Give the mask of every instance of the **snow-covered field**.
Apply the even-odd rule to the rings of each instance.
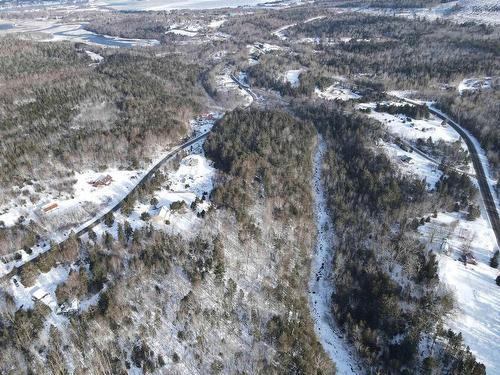
[[[91,59],[94,63],[101,63],[104,59],[104,57],[94,52],[86,50],[85,52]]]
[[[360,95],[347,88],[344,88],[337,84],[328,87],[323,91],[318,88],[315,89],[315,93],[319,98],[327,100],[336,100],[347,101],[353,99],[358,99],[362,97]]]
[[[492,88],[492,78],[490,77],[486,77],[484,78],[471,78],[465,79],[461,82],[460,83],[457,88],[460,94],[461,94],[466,91],[474,92],[474,91],[490,89]]]
[[[497,248],[495,236],[488,221],[486,214],[482,208],[481,217],[473,221],[468,221],[465,217],[465,213],[439,213],[437,218],[419,228],[424,240],[430,249],[438,254],[440,280],[452,291],[456,299],[456,306],[453,312],[446,320],[446,325],[456,332],[462,332],[465,344],[469,346],[480,362],[484,363],[488,375],[500,375],[500,367],[498,363],[498,355],[500,351],[500,288],[494,282],[500,271],[489,266],[489,260]],[[465,266],[463,262],[458,261],[464,247],[470,246],[470,250],[479,264]],[[447,255],[441,249],[445,241],[449,247]],[[433,243],[428,243],[431,237]]]
[[[22,263],[46,249],[43,243],[47,244],[48,240],[61,241],[68,235],[71,229],[75,230],[79,226],[115,204],[120,200],[134,187],[145,172],[144,170],[120,170],[111,168],[101,172],[87,171],[80,173],[75,173],[70,181],[74,181],[71,193],[60,193],[56,191],[47,191],[37,194],[39,200],[34,203],[30,199],[14,200],[7,205],[2,207],[0,218],[5,227],[12,227],[23,217],[25,222],[33,220],[47,232],[47,236],[40,242],[40,246],[36,246],[30,256],[21,249]],[[94,187],[91,182],[110,175],[111,179],[110,184],[106,186]],[[0,261],[0,277],[11,268]],[[32,188],[23,187],[14,190],[19,192],[29,190],[32,195],[36,194]],[[50,210],[45,211],[52,205],[56,206]]]
[[[171,29],[167,31],[164,33],[169,34],[173,34],[182,36],[193,37],[199,34],[198,33],[197,31],[192,31],[181,29]]]
[[[313,185],[315,214],[317,231],[317,242],[313,257],[309,288],[310,304],[315,327],[315,331],[324,349],[335,363],[338,374],[362,374],[353,351],[343,339],[340,331],[331,312],[331,297],[333,290],[331,284],[331,272],[335,248],[333,242],[334,234],[333,225],[327,209],[326,198],[321,179],[324,158],[326,150],[326,143],[319,134],[317,150],[314,159],[314,168]]]
[[[298,69],[296,70],[290,70],[285,73],[285,82],[288,82],[294,88],[298,87],[300,84],[300,76],[303,71],[303,69]]]
[[[393,143],[389,143],[379,139],[379,145],[389,158],[394,161],[400,171],[408,175],[412,175],[421,180],[425,180],[427,185],[427,189],[432,190],[442,174],[438,167],[438,163],[433,163],[416,152],[409,152],[402,149]]]
[[[469,346],[480,362],[484,363],[487,369],[487,374],[500,374],[498,363],[498,354],[500,350],[500,289],[494,282],[500,271],[489,267],[489,261],[497,247],[496,239],[481,201],[481,217],[474,221],[468,221],[463,213],[439,213],[437,218],[419,228],[422,240],[428,244],[428,249],[438,254],[440,280],[455,294],[456,306],[453,312],[446,320],[446,325],[455,331],[463,334],[465,344]],[[391,133],[410,140],[431,136],[434,140],[441,139],[448,142],[453,142],[460,138],[457,132],[449,125],[443,126],[440,120],[435,117],[425,120],[408,122],[405,116],[374,112],[374,104],[357,106],[363,108],[373,108],[370,115],[385,124]],[[415,152],[407,153],[395,145],[380,141],[380,146],[392,159],[397,161],[400,169],[405,172],[423,178],[433,185],[441,174],[436,165]],[[489,180],[493,195],[497,198],[492,188],[494,183],[491,177],[490,168],[486,155],[476,139],[472,137]],[[458,260],[463,249],[468,247],[479,264],[466,266]],[[402,161],[404,156],[411,157],[411,160]],[[404,97],[408,93],[395,93]],[[477,185],[477,181],[473,177],[472,181]],[[462,146],[466,147],[462,139]]]
[[[414,141],[420,138],[426,139],[431,137],[433,141],[442,140],[446,142],[454,142],[461,139],[459,135],[449,124],[442,124],[442,120],[435,116],[431,115],[429,119],[425,119],[417,120],[408,118],[406,115],[398,114],[393,115],[385,112],[379,112],[375,111],[376,103],[358,104],[357,108],[362,109],[370,108],[371,110],[368,116],[377,120],[386,126],[391,133],[397,136]],[[465,150],[466,145],[462,141]]]

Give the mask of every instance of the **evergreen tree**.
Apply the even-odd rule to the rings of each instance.
[[[157,208],[157,206],[159,202],[157,198],[155,197],[153,197],[150,202],[151,205],[155,208]]]
[[[495,268],[497,268],[499,264],[499,256],[500,254],[499,250],[496,250],[490,260],[490,267]]]
[[[88,235],[89,239],[93,241],[94,243],[97,239],[97,235],[93,229],[91,227],[88,231]]]
[[[134,232],[134,231],[129,222],[126,220],[124,223],[124,227],[125,237],[127,241],[128,242],[132,236]]]
[[[105,215],[104,220],[105,225],[111,228],[113,226],[114,222],[114,214],[111,212],[110,212]]]
[[[123,227],[123,226],[120,222],[118,225],[117,231],[118,241],[123,244],[125,244],[126,243],[125,238],[125,233]]]
[[[480,211],[479,206],[474,205],[470,204],[472,205],[469,205],[468,210],[467,219],[471,221],[475,220],[476,219],[480,216]]]
[[[104,235],[104,242],[105,246],[110,250],[113,244],[113,237],[110,233],[106,231]]]

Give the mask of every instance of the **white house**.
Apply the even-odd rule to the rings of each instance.
[[[170,211],[168,207],[162,206],[157,215],[153,217],[153,221],[158,222],[163,222],[169,218],[170,216]]]

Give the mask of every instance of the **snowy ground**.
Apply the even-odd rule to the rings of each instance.
[[[211,21],[208,25],[209,28],[213,29],[217,29],[223,25],[227,20],[226,18],[221,18],[223,19],[218,19]]]
[[[336,100],[347,101],[353,99],[358,99],[362,97],[360,95],[347,88],[344,88],[337,84],[328,87],[322,91],[316,87],[315,93],[319,98],[327,100]]]
[[[435,116],[431,116],[427,119],[415,120],[401,114],[397,114],[393,115],[388,113],[375,111],[376,103],[362,103],[355,106],[359,109],[371,108],[371,111],[368,116],[381,122],[393,136],[399,137],[407,146],[408,151],[406,151],[394,143],[390,143],[379,140],[378,144],[386,155],[390,157],[400,170],[404,173],[416,176],[420,179],[425,179],[429,190],[433,189],[442,174],[438,167],[440,162],[428,155],[425,157],[415,150],[413,143],[418,139],[422,139],[426,140],[430,137],[435,142],[441,140],[445,142],[455,142],[460,140],[462,148],[466,150],[467,146],[456,131],[448,124],[443,125],[441,120]],[[474,176],[474,171],[471,163],[468,164],[466,172]],[[392,102],[383,104],[404,105],[404,103],[398,102]]]
[[[166,175],[166,181],[162,185],[160,189],[153,192],[152,196],[158,200],[158,204],[154,206],[150,204],[149,200],[144,201],[144,196],[136,202],[132,213],[128,216],[124,216],[121,211],[115,214],[115,223],[111,228],[102,223],[95,227],[94,231],[100,239],[107,231],[117,238],[117,224],[127,220],[134,229],[146,227],[150,222],[156,228],[171,234],[181,234],[185,237],[192,237],[200,226],[203,220],[198,216],[202,211],[206,211],[210,208],[209,195],[213,188],[213,180],[216,172],[211,163],[205,158],[202,147],[203,139],[192,145],[188,155],[181,160],[178,168],[172,171],[168,166],[161,169]],[[185,203],[184,207],[177,210],[171,208],[171,204],[180,201]],[[196,210],[190,207],[197,197],[200,201],[205,196],[204,200],[196,205]],[[145,211],[151,216],[148,221],[141,220],[141,216]]]
[[[198,35],[198,32],[196,31],[192,31],[181,29],[171,29],[167,31],[166,30],[165,34],[173,34],[182,36],[193,37]]]
[[[93,62],[97,64],[101,63],[104,59],[104,57],[96,53],[91,51],[85,50],[85,53],[90,57]]]
[[[216,172],[211,163],[205,158],[202,147],[203,140],[200,140],[189,149],[189,154],[180,161],[178,168],[167,173],[167,180],[161,188],[153,193],[159,203],[154,207],[148,204],[137,202],[131,215],[126,217],[120,213],[115,214],[115,222],[111,228],[102,223],[98,224],[93,230],[101,241],[106,231],[117,238],[117,225],[127,220],[134,229],[145,227],[149,223],[139,218],[143,212],[148,212],[151,216],[150,222],[157,228],[170,233],[179,233],[187,237],[192,237],[201,225],[201,219],[198,214],[209,209],[210,203],[208,198],[213,186],[213,180]],[[8,290],[13,297],[16,308],[28,309],[34,307],[34,301],[38,300],[51,308],[51,322],[59,326],[68,319],[57,313],[59,307],[55,294],[58,285],[66,281],[71,269],[77,270],[76,265],[64,266],[58,265],[46,273],[41,273],[31,287],[25,287],[16,275],[9,280]],[[97,303],[98,294],[81,301],[79,309],[85,309]],[[181,201],[186,202],[186,207],[180,210],[170,210],[171,203]],[[190,205],[197,198],[201,198],[205,195],[205,199],[197,205],[196,209],[191,209]],[[157,221],[159,211],[168,212]],[[88,236],[84,235],[83,239],[88,240]],[[169,169],[165,166],[164,171]],[[201,126],[208,126],[206,123]]]
[[[144,175],[162,160],[172,150],[168,149],[161,153],[151,164],[147,170],[123,170],[111,169],[101,172],[89,171],[75,174],[75,180],[72,194],[47,192],[36,204],[28,200],[22,205],[15,203],[11,203],[7,206],[2,207],[0,219],[8,227],[14,225],[21,215],[27,220],[33,220],[46,230],[48,237],[31,249],[33,253],[29,254],[22,250],[16,251],[22,258],[18,260],[10,259],[5,263],[0,260],[0,277],[11,271],[15,266],[19,266],[34,258],[48,249],[49,240],[60,242],[66,239],[72,230],[76,232],[102,215],[126,196],[130,190],[135,187]],[[192,134],[198,135],[209,131],[217,119],[221,117],[221,113],[210,113],[191,122]],[[95,187],[88,183],[106,175],[112,176],[112,180],[109,186]],[[44,212],[43,208],[53,203],[57,203],[57,207],[49,212]],[[193,152],[201,147],[198,143],[190,147]],[[30,193],[34,193],[32,187]]]
[[[439,213],[437,218],[418,229],[427,243],[433,237],[433,242],[428,244],[429,249],[435,251],[438,255],[440,280],[453,292],[456,299],[456,306],[453,312],[446,320],[446,325],[456,332],[462,332],[465,344],[469,346],[480,362],[484,363],[488,375],[500,375],[500,368],[498,364],[498,355],[500,351],[500,288],[494,282],[500,271],[489,267],[489,260],[496,248],[496,240],[483,208],[481,217],[474,221],[467,221],[464,213]],[[470,242],[470,249],[479,264],[464,266],[463,262],[456,260],[460,257],[463,247]],[[449,255],[442,252],[441,247],[446,238],[449,246]]]
[[[158,207],[164,207],[169,209],[165,219],[170,221],[169,228],[175,232],[186,233],[190,231],[199,219],[196,214],[209,209],[210,205],[208,199],[209,195],[213,188],[213,179],[215,175],[215,170],[210,162],[201,154],[193,154],[188,156],[181,161],[179,169],[169,174],[168,179],[169,189],[163,189],[153,194],[159,201]],[[187,208],[181,212],[170,210],[170,204],[179,201],[185,201]],[[198,204],[196,210],[192,211],[189,207],[194,202],[197,197],[201,199],[205,194],[206,200]],[[166,221],[161,219],[158,225],[161,227]],[[196,149],[201,149],[201,144]],[[158,211],[151,214],[157,215]]]
[[[425,119],[417,120],[408,118],[406,115],[398,114],[393,115],[388,113],[375,111],[376,103],[362,103],[356,107],[361,109],[372,108],[368,116],[377,120],[386,126],[391,133],[395,135],[408,140],[415,141],[420,138],[426,139],[430,137],[435,141],[442,140],[446,142],[454,142],[461,139],[458,133],[448,124],[442,125],[442,121],[435,116],[431,115],[429,119]],[[465,150],[467,145],[462,141]]]
[[[421,180],[426,179],[427,189],[431,190],[434,189],[435,185],[443,173],[438,168],[438,163],[433,163],[416,152],[411,152],[405,151],[393,143],[389,143],[379,139],[379,145],[389,158],[395,162],[399,170],[408,175],[413,175]],[[408,161],[405,161],[405,158],[412,158]]]
[[[373,8],[369,7],[349,8],[343,8],[344,11],[355,11],[378,15],[386,15],[402,17],[414,19],[418,17],[421,17],[433,20],[444,18],[460,23],[475,22],[490,24],[500,24],[500,9],[498,0],[459,0],[446,2],[430,8],[409,8],[405,9],[389,8]]]
[[[259,63],[260,56],[270,53],[285,50],[281,47],[276,45],[266,43],[257,42],[252,45],[247,45],[248,51],[250,56],[248,62],[251,66]]]
[[[77,173],[73,176],[74,180],[73,189],[73,193],[58,193],[54,191],[50,191],[39,195],[40,200],[36,204],[27,199],[24,205],[7,206],[1,207],[6,212],[0,216],[0,221],[3,221],[6,227],[12,227],[22,215],[28,220],[33,220],[41,225],[48,230],[54,230],[57,226],[57,221],[60,221],[62,217],[71,217],[73,220],[80,216],[85,216],[85,212],[94,212],[100,208],[104,208],[116,202],[134,186],[135,186],[137,179],[145,172],[141,170],[120,170],[111,168],[101,172],[89,171]],[[112,176],[112,181],[109,186],[93,187],[90,182],[107,175]],[[57,207],[49,212],[44,212],[43,208],[53,203],[57,203]],[[19,191],[24,191],[27,186],[17,189]]]
[[[446,320],[446,325],[457,332],[462,332],[465,344],[469,346],[480,362],[484,363],[488,374],[500,375],[497,358],[500,351],[500,288],[494,283],[499,271],[489,267],[489,260],[497,248],[496,239],[481,201],[481,217],[474,221],[467,220],[464,213],[439,213],[437,218],[419,228],[423,240],[428,244],[428,248],[438,254],[440,280],[454,292],[457,302],[455,310]],[[442,139],[446,141],[454,141],[459,137],[458,133],[448,125],[444,128],[440,125],[441,121],[432,117],[420,124],[415,121],[413,126],[398,116],[378,113],[372,110],[372,116],[385,124],[396,134],[411,140],[418,138],[422,128],[435,139]],[[381,142],[381,146],[387,154],[397,161],[402,170],[434,182],[440,174],[435,165],[416,153],[406,153],[395,145]],[[479,264],[466,266],[461,262],[457,261],[467,243]],[[489,164],[486,155],[475,138],[471,137],[478,151],[492,190],[494,182],[491,177]],[[409,156],[413,159],[409,162],[401,162],[401,156]],[[395,92],[397,96],[404,97],[409,93]],[[442,252],[442,246],[449,247],[449,252]],[[472,178],[473,183],[477,184],[477,180]],[[369,105],[372,109],[375,105]]]
[[[342,335],[331,312],[331,297],[333,290],[331,282],[331,272],[334,253],[334,239],[333,225],[327,210],[326,197],[321,180],[322,167],[326,149],[326,144],[321,136],[318,136],[318,148],[314,158],[314,170],[313,185],[315,204],[315,214],[317,230],[317,243],[312,264],[311,274],[309,284],[311,309],[315,326],[315,331],[323,347],[330,357],[336,364],[338,374],[359,374],[363,373],[355,359],[355,355],[353,351],[342,338]]]
[[[498,211],[500,211],[500,199],[495,189],[496,181],[493,177],[492,170],[485,151],[477,139],[466,129],[462,127],[457,123],[452,120],[449,116],[436,108],[434,102],[427,102],[420,100],[412,99],[408,99],[408,96],[414,93],[409,91],[392,91],[388,93],[411,103],[424,104],[428,106],[445,118],[447,118],[447,121],[452,122],[464,132],[466,133],[473,143],[488,181],[489,187]],[[452,133],[450,135],[454,134],[453,137],[457,136],[460,137],[456,131],[447,124],[447,128],[451,129]],[[462,148],[467,149],[466,143],[462,140]],[[471,165],[469,173],[475,174]],[[369,104],[372,109],[374,104]],[[476,180],[472,181],[477,184]]]
[[[284,41],[288,39],[289,38],[285,35],[285,31],[297,25],[298,24],[294,23],[292,24],[286,25],[277,29],[271,33],[276,36],[280,39]]]
[[[14,298],[16,308],[21,308],[25,310],[34,308],[34,301],[37,299],[50,307],[55,311],[58,307],[55,295],[55,291],[58,285],[66,281],[69,274],[69,267],[57,266],[48,272],[40,274],[33,285],[29,287],[24,287],[21,282],[17,277],[13,277],[10,281],[10,289],[9,291]]]
[[[480,90],[491,89],[492,85],[492,78],[490,77],[486,77],[484,78],[471,78],[465,79],[459,84],[457,89],[461,95],[464,91],[468,91],[472,92]]]
[[[285,82],[288,82],[294,88],[298,87],[300,84],[300,76],[303,71],[303,69],[298,69],[296,70],[288,70],[285,74]]]
[[[211,9],[231,7],[230,8],[248,6],[265,6],[268,2],[272,7],[281,5],[285,6],[289,4],[299,4],[304,2],[300,0],[292,0],[284,1],[283,4],[275,4],[271,1],[253,0],[144,0],[140,1],[132,0],[128,0],[124,1],[120,0],[94,0],[90,3],[95,6],[102,6],[124,11],[149,11],[153,10],[157,11],[162,10],[185,9]]]
[[[454,123],[459,127],[466,133],[473,143],[481,163],[487,179],[489,188],[496,205],[497,211],[500,211],[500,199],[497,193],[495,188],[496,184],[496,180],[493,178],[492,169],[489,162],[485,151],[482,147],[478,140],[467,130],[459,125],[460,124]],[[452,121],[446,114],[440,111],[434,107],[432,103],[426,103],[429,105],[436,111],[448,119],[448,121]]]

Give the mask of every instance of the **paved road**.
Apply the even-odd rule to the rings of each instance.
[[[163,164],[172,159],[181,152],[207,136],[210,132],[206,132],[193,138],[180,145],[175,148],[149,170],[137,183],[134,188],[130,191],[118,202],[112,207],[101,213],[100,216],[78,228],[76,234],[77,238],[87,233],[92,228],[102,222],[107,214],[111,212],[117,212],[123,205],[125,200],[132,195],[143,185],[150,180]],[[24,266],[24,264],[29,263],[38,257],[36,257],[16,267],[4,276],[5,277],[9,278]],[[67,239],[59,243],[63,244]],[[42,253],[52,250],[49,249]]]
[[[454,128],[464,140],[467,146],[472,159],[474,168],[476,173],[476,177],[478,181],[482,198],[493,230],[495,234],[498,246],[500,247],[500,220],[491,189],[490,188],[487,177],[480,159],[479,151],[469,135],[461,126],[447,115],[438,110],[431,105],[427,105],[430,112],[432,113],[442,120],[446,120],[448,124]],[[418,104],[411,100],[405,99],[405,101],[414,104]]]
[[[405,140],[400,138],[399,141],[412,150],[427,160],[439,167],[441,164],[440,162],[433,158],[423,151],[417,147],[414,146],[410,143]],[[458,173],[467,175],[474,178],[476,177],[475,174],[472,174],[451,166],[450,165],[446,165],[447,168],[452,169]],[[391,139],[393,143],[396,143],[396,137],[390,135]]]
[[[251,90],[249,86],[241,82],[240,81],[237,77],[232,74],[231,73],[230,77],[240,88],[240,89],[244,90],[249,94],[251,95],[254,100],[258,100],[258,96]]]

